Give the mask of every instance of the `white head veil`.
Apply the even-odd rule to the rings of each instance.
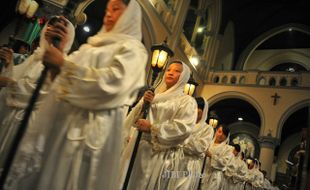
[[[33,77],[35,78],[39,77],[37,75],[38,70],[44,69],[42,64],[36,64],[38,63],[42,63],[42,57],[47,47],[49,46],[47,41],[45,38],[45,33],[47,29],[48,25],[48,21],[43,28],[41,32],[40,37],[39,45],[32,55],[27,58],[23,63],[13,68],[14,72],[14,76],[13,76],[15,80],[27,75],[31,78]],[[70,50],[74,40],[75,33],[75,29],[73,25],[69,20],[65,19],[67,22],[67,28],[68,38],[64,48],[64,54],[67,54]],[[37,68],[34,68],[30,67],[31,64],[33,66]],[[23,67],[27,65],[27,68]],[[28,70],[24,70],[24,69],[26,69]]]
[[[113,39],[117,40],[118,35],[125,35],[130,36],[140,41],[142,40],[142,13],[140,5],[135,1],[137,0],[131,0],[126,9],[122,14],[115,25],[114,26],[109,32],[107,32],[104,25],[96,35],[89,38],[88,39],[87,43],[93,46],[100,46],[106,42],[106,41],[108,41],[112,39],[110,38],[117,37]]]
[[[229,144],[230,138],[230,132],[229,132],[226,138],[223,142],[219,143],[219,145],[222,145],[220,146],[225,145]],[[212,140],[212,144],[215,144],[216,134],[216,133],[218,129],[215,131],[213,142]]]
[[[182,72],[177,83],[168,89],[167,88],[165,81],[166,80],[162,80],[158,87],[155,90],[155,96],[153,102],[154,103],[167,100],[181,95],[184,94],[183,90],[190,77],[190,70],[188,66],[183,62],[179,60],[175,60],[171,62],[170,62],[169,66],[170,65],[174,63],[178,63],[182,64],[183,68]],[[168,65],[167,69],[169,67]]]
[[[200,124],[198,125],[203,126],[205,123],[207,119],[208,115],[208,102],[203,98],[205,106],[204,104],[204,107],[201,119],[197,124]]]
[[[21,64],[14,66],[12,76],[14,80],[18,81],[16,85],[7,89],[8,94],[6,99],[7,105],[12,106],[18,107],[25,108],[28,104],[29,99],[33,91],[36,87],[36,83],[39,76],[44,67],[42,63],[42,57],[45,51],[48,46],[48,42],[45,38],[45,34],[47,27],[47,23],[43,28],[41,32],[39,46],[34,52],[31,56],[30,56]],[[74,39],[75,29],[71,22],[70,23],[67,19],[68,40],[65,45],[64,50],[64,54],[68,53],[70,49]],[[41,95],[44,93],[42,88]]]

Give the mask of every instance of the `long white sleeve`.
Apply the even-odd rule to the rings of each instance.
[[[156,119],[152,124],[152,139],[153,143],[165,146],[169,146],[171,147],[176,146],[181,143],[187,138],[188,138],[194,126],[196,119],[196,114],[197,105],[193,98],[185,96],[185,98],[180,99],[180,102],[178,102],[179,107],[175,110],[173,110],[175,116],[159,123],[156,123]],[[166,113],[161,113],[164,114]]]
[[[185,146],[185,150],[190,152],[191,153],[200,156],[198,155],[202,155],[203,157],[204,152],[208,149],[211,143],[213,138],[214,132],[213,128],[205,123],[204,122],[204,126],[200,126],[200,128],[198,132],[196,133],[193,132],[191,136],[189,138],[188,142]],[[197,127],[196,125],[195,127]]]
[[[93,50],[91,49],[85,50],[88,57],[81,57],[84,53],[79,53],[79,58],[73,58],[74,62],[66,61],[63,67],[60,75],[57,80],[59,97],[73,105],[87,109],[92,109],[96,110],[101,109],[107,109],[117,107],[126,104],[130,104],[135,100],[136,96],[137,90],[144,85],[145,66],[147,58],[147,54],[144,47],[135,41],[131,40],[124,43],[116,49],[111,48],[111,51],[102,48],[98,50]],[[88,66],[83,66],[83,61],[89,61]],[[80,57],[81,65],[78,63]]]
[[[232,151],[232,147],[228,145],[224,145],[226,146],[221,146],[220,151],[218,149],[215,154],[212,154],[211,161],[211,166],[214,168],[218,169],[225,170],[226,167],[230,162],[234,155],[233,155]]]

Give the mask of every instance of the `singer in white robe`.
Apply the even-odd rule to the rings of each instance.
[[[270,180],[265,177],[264,179],[263,188],[263,189],[268,190],[272,190],[273,188],[270,181],[268,181]]]
[[[42,58],[43,54],[51,39],[45,36],[46,34],[47,27],[55,27],[47,23],[44,27],[41,33],[40,38],[39,46],[30,57],[29,57],[22,63],[18,65],[14,66],[8,66],[6,70],[7,76],[12,80],[9,85],[2,89],[0,93],[0,163],[0,167],[2,167],[4,163],[7,154],[11,146],[13,140],[18,129],[20,125],[20,121],[23,119],[24,111],[28,104],[33,92],[36,87],[36,83],[43,69]],[[61,45],[61,49],[66,55],[69,51],[73,42],[75,33],[73,25],[67,20],[65,21],[68,23],[67,28],[69,36],[68,40]],[[32,112],[33,119],[37,114],[37,107],[43,103],[42,99],[46,96],[50,83],[49,77],[40,92],[40,95]]]
[[[212,142],[206,154],[211,158],[207,160],[206,166],[204,179],[202,180],[201,189],[204,190],[219,190],[223,188],[224,182],[224,172],[232,157],[232,147],[228,145],[229,139],[229,131],[227,128],[223,129],[224,127],[220,126],[217,130],[215,134],[214,140]]]
[[[191,133],[190,137],[186,140],[186,144],[184,146],[184,159],[180,163],[180,170],[185,172],[188,176],[182,176],[179,178],[177,178],[177,182],[175,187],[176,189],[193,190],[197,190],[200,179],[202,177],[201,172],[205,155],[205,153],[209,147],[212,141],[214,133],[214,128],[206,123],[208,111],[208,102],[201,98],[204,102],[204,107],[201,109],[198,101],[198,112],[201,111],[198,114],[197,122]]]
[[[264,176],[262,172],[260,171],[259,166],[260,165],[258,160],[255,160],[255,164],[254,167],[252,171],[254,175],[254,181],[252,183],[252,188],[256,190],[264,189],[263,188],[264,180]]]
[[[246,176],[245,177],[246,179],[245,190],[250,190],[254,189],[253,185],[252,185],[254,182],[256,177],[256,173],[254,171],[254,160],[252,159],[248,159],[247,161],[248,167],[248,171]]]
[[[223,190],[227,190],[231,189],[233,183],[232,179],[234,174],[236,173],[238,169],[238,164],[237,166],[236,159],[237,159],[240,152],[240,146],[238,145],[233,145],[231,150],[232,152],[230,162],[227,164],[226,169],[224,172]],[[239,146],[238,150],[236,147],[235,147],[233,146]]]
[[[238,156],[236,160],[236,164],[238,165],[238,169],[235,174],[234,172],[233,179],[233,184],[234,182],[232,189],[235,190],[244,189],[245,185],[246,180],[247,182],[248,168],[246,162],[242,159],[244,159],[244,157],[240,155],[241,156]]]
[[[57,49],[52,46],[46,51],[44,59],[49,67],[58,66],[61,71],[54,81],[48,96],[44,99],[45,104],[39,108],[38,115],[30,128],[39,132],[36,146],[40,146],[40,151],[33,156],[43,161],[39,163],[39,177],[30,189],[61,190],[67,189],[82,190],[115,190],[118,172],[121,143],[121,136],[124,114],[124,108],[134,103],[138,90],[145,84],[145,69],[148,55],[144,46],[141,42],[142,36],[142,14],[140,6],[135,0],[131,0],[128,5],[121,0],[110,0],[107,6],[103,28],[94,36],[89,38],[87,42],[63,61],[57,62],[62,59],[59,55]],[[15,162],[19,162],[18,157]],[[18,167],[15,172],[18,173]]]
[[[225,172],[224,173],[225,179],[224,190],[235,190],[244,189],[244,186],[245,176],[248,169],[246,163],[242,160],[241,156],[240,147],[239,145],[234,145],[232,146],[235,147],[233,150],[233,156],[230,162],[227,166],[227,168]],[[236,148],[237,147],[235,146],[239,146],[239,148]]]
[[[179,169],[179,165],[184,156],[182,145],[189,136],[195,124],[197,115],[196,116],[197,104],[193,98],[183,93],[184,87],[190,76],[190,68],[180,61],[174,61],[169,66],[165,74],[164,80],[161,83],[156,89],[154,98],[152,101],[149,113],[147,119],[129,119],[137,117],[132,114],[141,112],[142,105],[145,100],[146,95],[149,91],[148,90],[144,96],[144,100],[140,101],[138,105],[130,113],[128,121],[132,121],[131,126],[136,125],[140,131],[147,130],[142,135],[133,169],[127,189],[131,189],[135,190],[139,189],[143,190],[148,189],[175,189],[176,176]],[[168,81],[170,84],[173,79],[174,83],[173,86],[168,86]],[[142,130],[141,127],[145,127],[147,129]],[[133,137],[130,141],[136,141]]]

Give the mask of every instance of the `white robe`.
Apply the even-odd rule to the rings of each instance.
[[[247,174],[245,178],[246,178],[245,190],[252,190],[254,187],[251,185],[254,183],[256,176],[254,170],[254,168],[250,169],[249,168]]]
[[[184,158],[180,164],[180,170],[188,173],[188,176],[184,176],[177,179],[176,188],[181,189],[190,190],[188,189],[196,190],[198,187],[200,179],[202,176],[201,172],[205,155],[205,153],[209,147],[212,141],[214,133],[213,127],[204,122],[207,120],[208,104],[205,100],[205,106],[203,111],[201,120],[196,124],[190,136],[186,141],[186,143],[184,146]]]
[[[186,95],[182,95],[169,100],[152,104],[149,115],[149,118],[153,126],[153,131],[149,134],[143,134],[140,142],[138,151],[131,177],[128,189],[168,189],[174,186],[174,182],[170,182],[176,178],[171,175],[179,175],[173,171],[180,171],[178,168],[180,162],[183,158],[182,144],[188,136],[189,136],[195,122],[196,117],[193,113],[196,109],[196,104],[194,99]]]
[[[156,88],[154,100],[152,102],[148,116],[148,119],[152,125],[150,133],[143,133],[142,136],[137,153],[135,161],[127,189],[175,189],[175,184],[177,175],[183,175],[178,173],[179,169],[179,162],[183,159],[184,155],[182,147],[185,141],[189,136],[194,126],[197,117],[196,113],[197,105],[193,98],[183,93],[184,87],[190,76],[190,69],[182,62],[183,70],[178,81],[175,85],[168,89],[164,81]],[[143,101],[141,101],[132,111],[128,117],[127,122],[125,126],[133,126],[137,118],[136,116],[141,108]],[[131,140],[123,152],[131,152],[126,149],[132,149],[135,139],[131,139]],[[127,157],[121,159],[128,163],[130,158],[128,153],[122,155]],[[124,168],[123,172],[126,173],[128,169]],[[130,130],[130,127],[125,130]]]
[[[254,181],[252,183],[253,188],[256,189],[261,189],[263,188],[264,180],[264,176],[262,172],[261,171],[260,172],[258,168],[254,168],[253,170],[254,176]]]
[[[198,187],[200,179],[202,176],[201,172],[205,155],[204,152],[208,149],[211,142],[213,138],[214,130],[210,125],[205,124],[204,126],[196,125],[189,139],[184,148],[184,158],[181,162],[180,170],[188,173],[188,176],[182,177],[177,179],[176,187],[179,189],[189,189],[196,190]]]
[[[225,181],[224,190],[237,190],[242,189],[244,188],[245,178],[247,174],[248,169],[246,163],[242,160],[241,160],[239,156],[234,156],[231,160],[231,161],[227,167],[227,169],[224,174],[225,174]]]
[[[232,157],[232,147],[224,143],[217,144],[213,141],[210,146],[209,150],[211,153],[212,157],[208,161],[208,163],[206,163],[206,167],[204,179],[203,179],[201,187],[202,190],[219,190],[223,188],[224,180],[224,172]]]
[[[88,39],[88,43],[80,47],[80,49],[69,56],[61,68],[61,72],[54,81],[50,92],[44,100],[45,104],[39,108],[39,114],[30,129],[39,134],[33,145],[40,148],[31,156],[38,161],[38,170],[31,173],[28,177],[33,177],[38,171],[39,177],[34,184],[27,184],[27,178],[9,181],[8,184],[12,183],[12,187],[18,189],[42,189],[61,190],[65,189],[76,190],[103,190],[115,189],[118,172],[121,143],[121,135],[124,113],[123,109],[134,102],[138,89],[144,86],[145,68],[147,60],[147,53],[145,47],[140,41],[142,36],[141,32],[142,12],[136,0],[131,0],[125,11],[121,16],[116,24],[110,32],[105,32],[104,28],[96,35]],[[12,172],[12,178],[20,172],[16,166]],[[22,160],[26,165],[31,164],[26,160]],[[21,162],[18,158],[13,163]],[[28,187],[23,186],[25,183]]]
[[[223,190],[230,190],[234,184],[233,183],[233,179],[232,179],[234,174],[237,173],[238,169],[237,160],[239,158],[232,154],[231,155],[232,157],[229,163],[226,168],[225,172],[224,173],[224,181]],[[234,150],[233,146],[232,148],[232,152]]]
[[[8,75],[14,82],[13,84],[7,87],[3,88],[0,92],[0,127],[0,167],[2,167],[4,163],[3,163],[14,139],[16,133],[19,128],[21,120],[22,120],[24,115],[24,111],[28,104],[33,92],[36,87],[36,83],[44,67],[42,63],[42,56],[46,48],[48,43],[45,39],[44,33],[45,33],[47,26],[45,26],[41,32],[40,45],[34,52],[31,56],[27,58],[24,62],[18,65],[10,67],[7,70]],[[46,96],[50,86],[51,81],[49,76],[48,76],[40,92],[40,94],[32,111],[32,117],[29,123],[33,121],[37,114],[37,107],[44,102],[43,101],[44,97]],[[64,53],[67,53],[70,49],[73,42],[74,36],[74,28],[72,24],[68,21],[68,32],[70,36],[64,48]]]
[[[266,190],[272,190],[273,188],[270,182],[267,178],[264,178],[263,188]]]

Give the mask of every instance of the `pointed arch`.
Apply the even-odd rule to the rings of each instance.
[[[283,25],[272,29],[264,33],[252,41],[245,49],[241,54],[241,55],[238,60],[237,63],[236,69],[241,70],[243,70],[244,67],[247,63],[249,59],[257,47],[258,47],[267,40],[272,37],[278,34],[288,30],[288,29],[292,29],[310,35],[310,27],[305,25],[295,23],[291,23],[289,24]]]
[[[285,122],[290,116],[291,115],[298,110],[305,107],[310,106],[310,99],[306,99],[308,100],[303,100],[293,105],[282,114],[278,123],[277,130],[277,137],[280,141],[281,140],[281,136],[283,127]]]

